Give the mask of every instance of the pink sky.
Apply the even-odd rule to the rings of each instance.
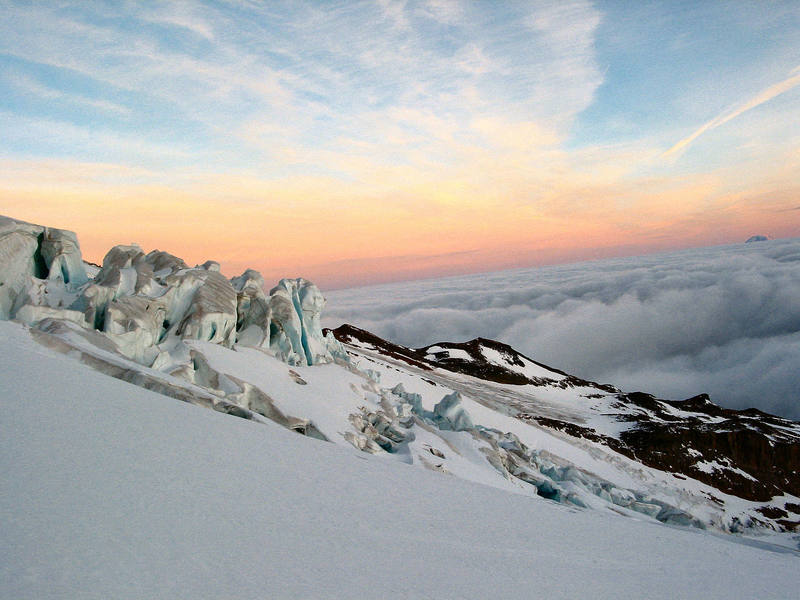
[[[800,208],[791,206],[799,191],[783,181],[785,189],[722,194],[705,175],[676,186],[673,181],[621,183],[582,188],[579,206],[571,203],[572,185],[564,184],[563,199],[554,194],[550,211],[511,201],[438,202],[440,191],[417,189],[413,197],[389,203],[369,198],[348,197],[346,189],[319,202],[301,193],[294,199],[286,189],[272,206],[248,201],[247,182],[240,182],[240,200],[218,200],[219,184],[200,189],[98,184],[75,177],[67,165],[55,165],[11,188],[0,179],[0,199],[8,216],[77,231],[85,258],[98,263],[113,244],[137,242],[146,251],[157,248],[173,253],[193,264],[212,259],[220,262],[226,275],[233,276],[250,267],[261,271],[268,282],[287,276],[305,276],[327,289],[379,282],[421,278],[643,253],[679,248],[741,242],[754,233],[789,238],[800,234]],[[635,212],[624,202],[625,194],[637,194]],[[14,172],[42,167],[16,163]]]

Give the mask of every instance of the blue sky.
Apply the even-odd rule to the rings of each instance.
[[[274,271],[304,269],[337,285],[345,284],[341,264],[360,269],[366,281],[524,265],[736,240],[753,227],[773,237],[797,235],[800,170],[800,5],[796,2],[473,2],[384,0],[379,2],[0,2],[0,211],[77,229],[94,258],[111,239],[156,244],[161,234],[171,231],[178,249],[190,255],[208,247],[207,236],[223,222],[226,231],[211,247],[223,264],[238,269],[259,249],[254,240],[268,229],[279,249],[292,242],[284,231],[307,237],[334,236],[335,240],[273,255]]]
[[[603,83],[598,88],[593,102],[579,117],[570,141],[577,146],[598,141],[618,141],[635,139],[645,134],[673,136],[691,128],[692,124],[708,121],[753,93],[785,78],[797,66],[798,54],[797,32],[800,25],[796,3],[720,2],[641,2],[603,4],[604,17],[597,31],[597,59],[604,72]],[[798,107],[796,94],[773,100],[776,105],[785,100],[790,109]]]

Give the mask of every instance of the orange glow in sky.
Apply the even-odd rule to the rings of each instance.
[[[776,3],[774,17],[747,7],[700,6],[672,15],[668,6],[640,6],[630,18],[618,19],[619,6],[579,1],[571,3],[381,3],[332,7],[311,3],[269,10],[256,6],[237,10],[212,2],[112,8],[91,4],[13,6],[0,27],[0,214],[77,231],[86,259],[98,262],[114,244],[136,242],[146,250],[165,249],[193,264],[215,259],[231,277],[252,266],[269,281],[302,275],[327,288],[482,271],[743,241],[755,233],[774,238],[800,236],[800,42],[791,33],[800,21],[798,5]],[[730,28],[730,38],[718,39],[695,24],[702,19]]]

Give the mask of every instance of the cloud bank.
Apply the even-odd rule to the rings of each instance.
[[[628,391],[644,390],[669,399],[682,399],[706,391],[716,403],[733,408],[752,407],[800,420],[800,238],[793,239],[692,250],[665,254],[334,291],[329,293],[326,326],[349,322],[406,346],[422,346],[438,341],[461,341],[481,336],[505,342],[537,360],[591,380],[613,383]]]

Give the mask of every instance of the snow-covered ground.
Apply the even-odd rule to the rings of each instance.
[[[399,598],[547,597],[552,598],[791,598],[800,587],[800,557],[795,553],[694,529],[668,527],[647,518],[623,517],[607,511],[584,510],[409,466],[384,454],[374,456],[300,435],[272,423],[256,423],[187,404],[101,374],[36,342],[22,325],[0,321],[0,446],[0,541],[0,597],[10,598],[356,598],[371,595]],[[322,429],[328,429],[321,407],[297,394],[323,389],[327,366],[297,369],[303,378],[321,378],[300,386],[282,373],[297,402],[315,406]],[[234,351],[208,344],[203,350],[219,369]],[[234,353],[256,365],[259,356],[275,369],[278,362],[254,350]],[[468,407],[487,420],[491,412],[474,403]]]

